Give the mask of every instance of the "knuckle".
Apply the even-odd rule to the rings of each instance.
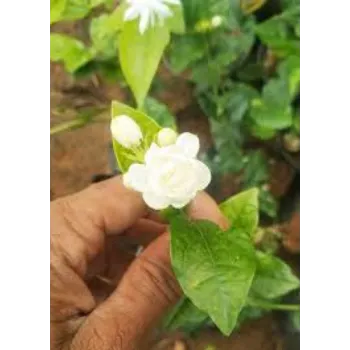
[[[140,264],[141,274],[145,277],[142,284],[138,283],[138,289],[140,292],[145,294],[145,296],[153,300],[155,298],[162,301],[167,304],[172,304],[177,301],[180,296],[180,291],[179,286],[173,273],[170,267],[163,264],[144,257],[140,256],[142,263]]]

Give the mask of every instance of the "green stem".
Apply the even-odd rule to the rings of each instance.
[[[300,309],[300,305],[298,304],[278,304],[269,302],[261,301],[248,301],[248,305],[250,306],[259,307],[263,309],[277,310],[292,311],[299,311]]]
[[[105,121],[109,120],[109,116],[108,118],[100,118],[103,113],[99,113],[95,115],[84,115],[80,117],[75,118],[75,119],[63,122],[50,128],[50,135],[54,135],[65,131],[71,130],[82,127],[91,122],[98,121]]]
[[[71,130],[85,125],[87,122],[86,120],[79,118],[65,122],[59,124],[50,128],[50,135],[52,135],[60,133],[64,131]]]

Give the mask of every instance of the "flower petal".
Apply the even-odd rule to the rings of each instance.
[[[194,159],[197,155],[200,147],[199,138],[195,135],[191,133],[187,132],[180,134],[178,138],[177,137],[176,145],[181,148],[185,155]]]
[[[187,205],[193,198],[193,196],[189,197],[187,197],[183,199],[172,200],[171,202],[171,206],[177,209],[180,209]]]
[[[139,24],[139,30],[141,34],[145,34],[144,33],[149,25],[150,19],[150,10],[147,8],[145,8],[141,14],[141,16]]]
[[[125,11],[124,16],[124,21],[128,21],[133,20],[138,17],[139,13],[139,11],[134,7],[130,7]]]
[[[160,147],[155,143],[152,143],[150,147],[147,151],[145,155],[145,162],[146,164],[150,162],[151,162],[152,158],[153,158],[158,155],[160,151]]]
[[[123,182],[126,187],[133,189],[139,192],[143,192],[147,190],[147,171],[146,166],[142,164],[138,164],[134,163],[129,167],[128,172],[124,174],[123,178]]]
[[[147,205],[151,208],[156,210],[160,210],[164,209],[168,207],[170,203],[167,197],[159,196],[158,196],[151,192],[144,192],[143,194],[143,198]]]
[[[164,3],[158,2],[160,3],[154,3],[154,9],[157,14],[159,19],[164,19],[164,18],[172,16],[172,12],[167,5],[162,4]]]
[[[176,5],[180,5],[181,4],[180,0],[163,0],[164,3],[172,4]]]
[[[209,184],[211,180],[211,172],[209,168],[203,162],[197,161],[196,162],[196,176],[198,180],[198,188],[197,186],[198,191],[204,190]]]

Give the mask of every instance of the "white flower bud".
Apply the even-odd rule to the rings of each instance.
[[[218,27],[223,23],[223,19],[222,16],[217,15],[213,17],[211,21],[212,26],[214,27]]]
[[[138,124],[131,118],[125,115],[119,115],[121,116],[114,117],[111,122],[110,126],[112,135],[115,140],[125,148],[130,148],[139,146],[143,137],[142,132]]]
[[[169,128],[164,128],[160,130],[157,136],[157,142],[159,146],[168,146],[175,143],[175,142],[177,138],[177,134],[173,129]]]

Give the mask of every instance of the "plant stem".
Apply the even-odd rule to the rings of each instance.
[[[248,305],[250,306],[259,307],[265,309],[275,310],[294,311],[299,311],[300,309],[300,305],[298,304],[279,304],[262,301],[248,301]]]
[[[79,118],[65,122],[59,124],[50,128],[50,135],[58,134],[59,133],[65,131],[70,130],[83,126],[87,123],[87,120],[85,120],[81,118]]]
[[[86,125],[87,124],[91,122],[98,121],[106,121],[110,119],[108,118],[101,118],[101,115],[103,115],[103,111],[95,115],[84,115],[76,117],[75,119],[64,122],[61,123],[50,128],[50,135],[54,135],[60,133],[64,131],[72,130]]]

